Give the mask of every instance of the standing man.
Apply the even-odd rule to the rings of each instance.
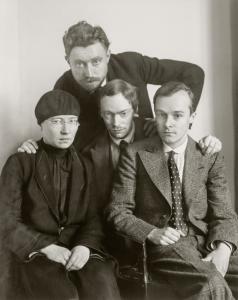
[[[110,54],[109,41],[103,29],[99,26],[93,26],[85,21],[80,22],[71,26],[65,34],[63,40],[66,54],[65,57],[70,67],[56,82],[55,88],[64,90],[72,94],[78,99],[81,109],[81,125],[77,133],[76,142],[81,150],[95,137],[103,126],[98,109],[98,88],[108,82],[114,79],[122,79],[132,84],[138,88],[138,113],[141,118],[153,118],[152,111],[147,89],[147,84],[151,84],[160,85],[171,80],[179,80],[187,84],[193,91],[195,95],[195,102],[198,103],[202,90],[204,78],[203,70],[199,67],[191,63],[147,57],[135,52],[128,52],[117,54]],[[147,135],[153,128],[153,121],[146,122],[145,129]]]
[[[149,269],[152,276],[155,281],[162,277],[167,280],[171,287],[181,299],[238,299],[238,257],[237,253],[238,237],[238,226],[237,217],[231,206],[224,169],[223,156],[219,153],[204,156],[196,143],[187,134],[195,116],[194,109],[194,97],[192,91],[185,84],[178,82],[168,82],[157,91],[154,97],[154,106],[159,136],[135,143],[127,148],[121,157],[118,169],[118,175],[115,180],[112,192],[112,201],[107,210],[108,220],[120,234],[125,235],[131,239],[140,243],[146,243]]]
[[[78,128],[79,106],[77,100],[70,94],[64,91],[54,90],[43,95],[37,104],[35,110],[37,121],[41,127],[42,135],[37,154],[31,155],[24,153],[18,153],[11,156],[3,168],[0,185],[0,217],[1,223],[0,232],[2,253],[8,253],[9,269],[6,280],[9,288],[6,299],[42,300],[95,299],[120,299],[114,274],[112,261],[104,254],[102,244],[103,235],[100,221],[96,213],[91,170],[89,163],[77,154],[72,144]]]

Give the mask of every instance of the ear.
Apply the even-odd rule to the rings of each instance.
[[[108,48],[106,53],[107,59],[107,61],[109,61],[111,53],[111,52],[110,48]]]
[[[189,125],[189,129],[191,129],[195,118],[196,116],[196,112],[193,112],[190,116]]]
[[[139,117],[138,110],[138,105],[135,110],[134,108],[134,114],[133,112],[134,116],[135,117]]]
[[[65,55],[65,59],[68,64],[70,64],[69,61],[69,59],[67,55]]]

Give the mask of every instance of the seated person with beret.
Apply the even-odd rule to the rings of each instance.
[[[104,252],[102,245],[103,233],[94,206],[95,201],[93,196],[91,168],[89,162],[77,154],[72,144],[79,125],[78,121],[80,110],[76,99],[66,91],[54,90],[43,95],[37,104],[35,110],[37,121],[41,128],[42,138],[38,143],[39,149],[36,155],[31,155],[24,153],[18,153],[11,156],[3,167],[0,184],[1,251],[8,254],[8,266],[1,261],[1,265],[7,267],[7,275],[5,279],[6,299],[62,300],[77,299],[120,299],[119,293],[113,271],[113,262]]]

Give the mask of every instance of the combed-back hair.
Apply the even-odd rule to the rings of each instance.
[[[188,95],[191,101],[190,110],[191,113],[193,113],[195,109],[194,96],[193,92],[192,91],[188,86],[181,82],[177,81],[171,81],[162,85],[156,92],[153,98],[153,102],[155,106],[156,101],[159,97],[166,96],[170,96],[174,94],[179,91],[185,91]]]

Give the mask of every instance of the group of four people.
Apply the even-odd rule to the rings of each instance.
[[[171,286],[179,299],[238,299],[238,261],[237,257],[238,229],[237,217],[231,206],[224,170],[223,158],[219,152],[221,145],[217,139],[209,136],[197,143],[188,137],[202,89],[204,77],[202,69],[190,63],[146,57],[134,52],[110,54],[109,42],[103,29],[83,21],[70,27],[63,38],[69,70],[58,79],[53,90],[43,95],[36,105],[35,112],[37,121],[41,128],[42,139],[37,142],[31,140],[24,143],[19,150],[25,152],[11,155],[2,170],[0,191],[1,237],[1,252],[6,270],[4,281],[6,299],[103,299],[121,299],[116,279],[116,265],[129,255],[126,243],[119,246],[119,235],[134,241],[146,245],[148,256],[148,267],[155,281],[157,277],[162,278]],[[154,97],[154,119],[147,90],[147,84],[161,85]]]

